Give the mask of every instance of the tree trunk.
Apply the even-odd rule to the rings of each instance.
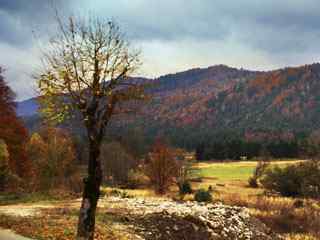
[[[88,177],[84,179],[84,188],[83,193],[82,202],[79,215],[77,235],[77,240],[94,240],[95,219],[97,204],[99,199],[100,191],[100,187],[102,179],[102,175],[101,164],[99,157],[100,153],[100,144],[101,142],[96,139],[89,138],[89,152],[88,173]]]

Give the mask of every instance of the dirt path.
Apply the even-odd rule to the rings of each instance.
[[[62,208],[79,208],[80,206],[80,200],[74,200],[72,201],[66,201],[47,203],[42,203],[18,204],[14,204],[10,205],[0,206],[0,214],[5,214],[3,215],[22,217],[34,216],[40,214],[41,214],[41,210],[47,209]]]
[[[140,240],[207,240],[211,239],[238,240],[275,240],[280,239],[275,235],[266,226],[250,216],[248,210],[244,208],[227,206],[221,203],[209,204],[190,202],[186,202],[180,203],[170,200],[151,198],[129,198],[110,197],[99,200],[99,211],[100,227],[105,229],[107,227],[124,235],[129,236],[125,239]],[[79,200],[71,201],[42,204],[24,204],[4,206],[0,206],[0,215],[28,217],[33,216],[37,219],[41,219],[48,215],[50,219],[55,216],[65,216],[75,209],[79,209],[80,204]],[[0,240],[28,240],[14,235],[10,236],[8,232],[0,230]],[[66,224],[71,222],[68,218]]]
[[[1,229],[0,230],[0,240],[32,240],[28,238],[26,238],[24,237],[16,234],[9,230]]]
[[[80,205],[80,202],[77,200],[73,201],[63,202],[52,203],[48,203],[40,204],[36,203],[26,204],[16,204],[4,206],[0,206],[0,215],[4,215],[18,217],[30,217],[34,216],[39,215],[41,214],[41,210],[47,209],[51,209],[64,207],[68,208],[73,207],[77,207],[77,209]],[[11,230],[5,229],[0,228],[0,240],[32,240],[32,239],[24,237],[15,233]]]

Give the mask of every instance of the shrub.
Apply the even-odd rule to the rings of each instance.
[[[108,196],[113,196],[123,198],[134,198],[134,196],[129,194],[127,191],[121,191],[117,189],[112,189],[109,194],[110,195]],[[103,196],[109,195],[106,192],[102,192],[101,196],[102,195]]]
[[[198,202],[211,202],[212,200],[212,196],[210,192],[204,189],[201,189],[197,190],[194,196],[194,200]]]
[[[250,187],[256,188],[259,186],[258,182],[261,177],[263,176],[267,169],[270,164],[269,157],[268,158],[268,153],[266,153],[263,158],[260,158],[253,173],[253,176],[249,178],[248,182]]]
[[[120,196],[121,195],[121,191],[117,189],[112,189],[109,194],[111,195],[109,196]]]
[[[179,185],[179,194],[181,195],[190,194],[192,193],[192,189],[191,185],[189,181],[187,181],[183,182],[183,183]]]
[[[250,177],[248,181],[250,187],[255,188],[259,187],[258,186],[258,182],[256,178],[252,177]]]
[[[298,208],[302,208],[304,205],[304,201],[300,199],[298,199],[293,202],[293,207]]]
[[[129,194],[128,192],[124,191],[122,191],[119,197],[124,198],[134,198],[134,196]]]
[[[142,172],[143,171],[139,169],[133,170],[135,169],[131,169],[128,174],[128,182],[127,180],[126,188],[133,189],[135,189],[147,184],[148,179],[146,175]]]
[[[318,162],[312,161],[307,161],[296,165],[292,165],[282,168],[276,167],[267,171],[264,178],[260,181],[266,189],[278,192],[284,196],[291,197],[304,196],[302,197],[320,198],[320,166]]]

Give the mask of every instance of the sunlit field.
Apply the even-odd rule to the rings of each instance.
[[[258,162],[252,161],[245,161],[243,162],[236,162],[214,163],[205,162],[194,164],[195,171],[195,175],[196,174],[204,178],[212,178],[221,181],[226,181],[230,180],[231,181],[240,180],[247,181],[252,174]],[[273,161],[270,165],[271,167],[276,166],[286,166],[290,164],[294,164],[300,162],[300,160],[288,160],[282,161]]]
[[[313,226],[319,226],[320,207],[316,202],[306,201],[305,207],[297,210],[294,206],[296,199],[288,198],[277,196],[268,196],[263,188],[250,188],[248,185],[248,179],[252,175],[257,163],[252,161],[240,162],[218,163],[202,162],[194,164],[194,168],[193,172],[195,179],[193,183],[193,188],[208,188],[210,185],[213,189],[214,201],[221,201],[227,204],[248,207],[252,215],[258,218],[271,227],[282,234],[289,240],[301,240],[299,239],[313,240],[317,239],[308,232],[317,231]],[[272,161],[269,167],[279,166],[282,167],[301,162],[300,160]],[[192,196],[187,196],[186,199],[192,199]]]

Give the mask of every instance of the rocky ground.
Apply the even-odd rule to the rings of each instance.
[[[194,202],[178,203],[170,200],[148,199],[124,198],[108,198],[107,202],[109,203],[110,209],[116,209],[118,208],[125,209],[122,221],[127,223],[130,228],[144,239],[149,240],[153,239],[166,240],[231,240],[272,240],[281,239],[277,235],[273,234],[264,224],[253,218],[249,214],[248,210],[244,208],[227,206],[220,203],[212,204],[201,204]]]
[[[201,204],[194,202],[176,202],[171,200],[158,198],[131,198],[109,197],[111,196],[100,199],[98,212],[99,226],[111,228],[115,230],[127,239],[134,240],[220,240],[277,240],[281,238],[274,234],[262,223],[250,216],[248,210],[244,208],[227,206],[220,203],[210,204]],[[22,205],[0,206],[0,214],[20,216],[36,217],[41,218],[41,214],[46,214],[50,219],[54,216],[67,216],[69,211],[75,213],[79,208],[80,200],[61,204],[35,205]]]

